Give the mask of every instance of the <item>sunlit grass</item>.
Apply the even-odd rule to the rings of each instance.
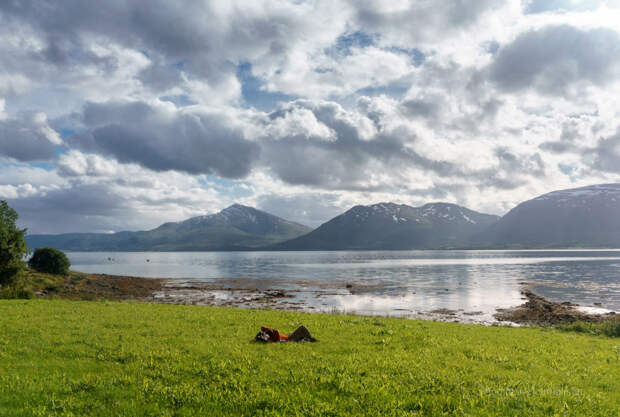
[[[330,415],[470,415],[534,415],[617,416],[620,397],[620,345],[619,339],[538,328],[521,329],[342,315],[326,315],[190,306],[178,306],[132,303],[53,300],[1,300],[0,305],[0,415],[108,415],[112,416],[293,415],[323,416]],[[259,344],[249,342],[263,324],[288,332],[302,324],[306,325],[320,342],[296,344]]]

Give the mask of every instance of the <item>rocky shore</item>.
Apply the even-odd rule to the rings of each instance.
[[[277,281],[261,280],[252,284],[240,279],[222,280],[221,284],[180,284],[178,280],[174,280],[100,274],[86,274],[73,272],[68,276],[51,283],[47,279],[35,286],[36,296],[44,298],[64,298],[90,300],[131,300],[156,303],[243,307],[248,308],[264,308],[297,311],[342,312],[327,307],[322,309],[320,301],[323,297],[338,296],[354,296],[366,292],[367,288],[359,287],[355,283],[334,284],[306,282],[298,289],[281,288],[283,283]],[[426,312],[418,312],[411,310],[402,313],[402,317],[471,323],[490,324],[497,322],[506,324],[554,326],[577,322],[600,323],[606,321],[620,321],[620,314],[613,313],[595,314],[580,310],[579,306],[566,302],[552,302],[534,292],[531,288],[532,284],[523,283],[522,294],[527,301],[523,304],[514,308],[498,309],[495,314],[483,317],[484,312],[452,310],[442,308]]]
[[[595,314],[589,313],[579,310],[577,305],[567,302],[553,302],[533,292],[530,285],[526,284],[522,291],[522,295],[527,298],[526,302],[520,306],[508,309],[500,309],[495,316],[498,321],[524,324],[543,325],[552,326],[562,324],[569,324],[579,321],[583,322],[598,323],[609,320],[620,320],[620,316],[614,312],[610,312],[602,314]]]

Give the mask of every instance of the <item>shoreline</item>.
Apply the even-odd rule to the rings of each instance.
[[[321,308],[317,300],[331,296],[353,296],[372,293],[370,287],[354,283],[330,283],[307,281],[302,282],[302,289],[279,288],[276,284],[283,283],[277,280],[223,279],[216,284],[200,284],[184,283],[172,278],[149,278],[101,274],[89,274],[73,271],[66,277],[58,277],[55,285],[33,283],[33,289],[37,297],[94,300],[136,301],[159,304],[197,305],[307,312],[329,314],[348,314],[368,316],[385,316],[473,324],[492,325],[496,324],[516,326],[531,325],[554,326],[578,321],[596,323],[611,320],[620,320],[620,315],[613,312],[586,312],[577,305],[566,302],[552,302],[532,291],[537,282],[521,282],[521,293],[525,302],[521,305],[505,308],[499,308],[492,312],[455,310],[444,308],[438,308],[427,311],[415,311],[407,309],[395,309],[387,314],[375,313],[356,310],[340,310],[334,307]],[[42,274],[31,273],[39,279]]]
[[[520,324],[541,325],[551,326],[569,324],[576,322],[600,323],[604,321],[613,320],[619,320],[620,316],[613,311],[608,311],[596,313],[585,311],[592,308],[585,308],[569,302],[553,302],[538,294],[533,291],[532,287],[538,284],[534,282],[524,282],[521,289],[521,293],[528,301],[518,306],[505,309],[499,309],[495,316],[500,322],[507,321]]]

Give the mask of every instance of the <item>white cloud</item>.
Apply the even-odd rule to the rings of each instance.
[[[9,1],[0,5],[0,196],[11,199],[33,231],[71,231],[137,229],[217,210],[237,200],[313,225],[355,204],[389,201],[418,205],[428,201],[449,201],[500,214],[517,202],[554,189],[620,180],[616,157],[620,110],[616,104],[620,89],[619,9],[612,2],[460,1],[438,6],[435,1],[301,1],[269,0],[189,3],[182,8],[172,1],[156,0],[147,9],[134,3],[112,0],[91,7],[78,0],[44,1],[24,7]]]

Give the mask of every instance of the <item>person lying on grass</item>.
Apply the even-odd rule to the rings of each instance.
[[[309,331],[304,325],[298,327],[294,332],[287,335],[281,333],[276,329],[264,326],[261,326],[261,330],[256,336],[254,340],[261,342],[284,342],[291,341],[296,342],[307,341],[314,342],[317,340],[312,337]]]

